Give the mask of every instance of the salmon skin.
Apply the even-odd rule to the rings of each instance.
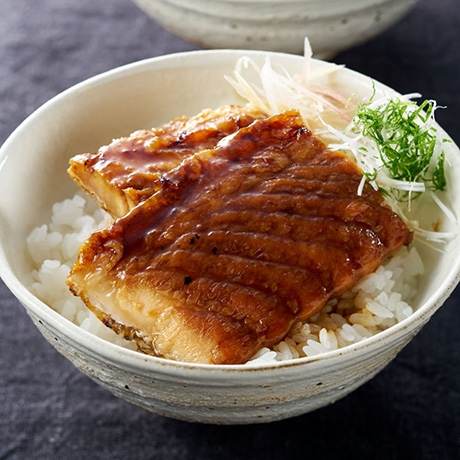
[[[225,138],[213,149],[202,151],[185,159],[178,167],[162,175],[158,191],[108,228],[94,233],[81,247],[78,258],[68,278],[68,285],[108,327],[136,342],[142,351],[170,359],[194,363],[235,364],[247,362],[262,346],[271,346],[285,337],[296,322],[305,320],[320,310],[332,298],[339,296],[367,274],[375,270],[386,258],[411,241],[412,235],[404,222],[386,204],[381,193],[369,187],[360,196],[356,193],[363,174],[354,162],[342,153],[331,151],[306,128],[298,111],[289,111],[275,116],[257,121]]]
[[[152,195],[159,187],[159,176],[179,165],[183,159],[201,150],[213,148],[220,139],[264,116],[261,112],[248,106],[226,105],[214,110],[208,109],[204,110],[194,117],[180,117],[158,128],[136,131],[129,136],[113,140],[109,145],[101,147],[97,152],[76,155],[70,161],[68,172],[71,178],[105,210],[114,218],[122,217],[132,208]]]

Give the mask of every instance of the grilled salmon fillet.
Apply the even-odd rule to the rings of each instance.
[[[68,171],[71,178],[105,210],[114,218],[123,216],[132,208],[153,194],[159,187],[158,179],[160,175],[179,165],[182,160],[198,151],[214,147],[220,139],[248,125],[264,114],[248,106],[226,105],[215,110],[207,109],[192,118],[182,117],[175,119],[163,126],[148,130],[139,130],[126,137],[116,139],[106,146],[101,147],[97,152],[77,155],[71,159]]]
[[[373,271],[390,255],[411,241],[412,236],[406,225],[386,204],[380,192],[367,187],[359,197],[356,192],[363,173],[345,154],[331,151],[306,128],[297,112],[292,111],[257,121],[222,140],[214,149],[202,151],[186,159],[176,168],[163,175],[157,192],[108,228],[94,233],[81,247],[78,258],[68,278],[68,285],[108,327],[136,342],[144,352],[186,362],[225,364],[245,363],[263,346],[270,346],[285,337],[296,321],[305,320],[320,310],[329,299],[342,294],[366,274]]]

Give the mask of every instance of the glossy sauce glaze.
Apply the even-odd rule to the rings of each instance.
[[[139,130],[126,137],[116,139],[106,146],[101,147],[97,152],[77,155],[71,159],[68,171],[70,175],[81,188],[95,199],[113,218],[121,217],[132,208],[152,195],[159,187],[158,178],[164,173],[176,167],[187,157],[201,150],[213,148],[219,140],[243,127],[264,115],[248,106],[228,105],[214,110],[208,109],[191,118],[187,117],[178,118],[161,127],[148,130]]]
[[[258,121],[226,138],[214,149],[200,152],[161,177],[161,187],[157,193],[105,230],[94,233],[81,248],[78,259],[68,279],[69,285],[108,326],[137,341],[144,351],[173,359],[194,362],[228,364],[245,362],[263,346],[270,346],[285,337],[295,322],[305,320],[320,310],[329,299],[340,295],[366,274],[373,271],[391,254],[411,241],[412,236],[406,225],[386,204],[380,192],[367,187],[359,197],[357,193],[362,174],[355,164],[341,153],[329,151],[304,125],[298,113],[293,111]]]

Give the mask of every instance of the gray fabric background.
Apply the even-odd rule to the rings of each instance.
[[[20,305],[0,281],[0,460],[33,459],[230,459],[351,458],[439,460],[460,459],[460,290],[456,292],[408,347],[379,375],[351,395],[331,406],[297,418],[266,425],[224,427],[184,423],[148,413],[112,396],[79,372],[41,337]],[[109,69],[140,59],[197,48],[171,35],[156,24],[128,0],[0,0],[0,144],[23,119],[51,97],[82,80]],[[338,55],[334,61],[370,75],[402,92],[418,91],[448,108],[437,115],[440,123],[460,144],[460,4],[458,0],[421,0],[408,16],[386,33],[366,44]]]

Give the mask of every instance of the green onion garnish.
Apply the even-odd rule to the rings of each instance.
[[[440,144],[434,124],[434,112],[437,106],[433,101],[425,100],[419,105],[412,101],[393,97],[380,104],[372,102],[359,104],[357,111],[353,119],[353,132],[361,135],[372,141],[379,156],[380,164],[373,169],[363,171],[369,181],[377,180],[380,168],[384,168],[390,178],[398,181],[410,183],[423,183],[426,190],[444,190],[446,183],[444,167],[444,152],[439,148]],[[417,189],[413,194],[410,188],[403,188],[393,187],[397,189],[398,198],[404,201],[417,197]],[[369,149],[364,148],[368,154]]]

